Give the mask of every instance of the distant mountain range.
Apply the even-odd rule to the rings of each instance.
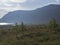
[[[33,10],[28,11],[24,10],[19,10],[12,12],[10,12],[7,14],[1,19],[0,18],[0,22],[13,23],[17,23],[15,22],[20,23],[22,22],[22,21],[27,24],[27,23],[30,24],[28,23],[33,24],[44,24],[49,22],[51,18],[55,17],[54,18],[58,21],[56,22],[60,22],[60,5],[50,4],[52,5],[50,5],[40,8]]]

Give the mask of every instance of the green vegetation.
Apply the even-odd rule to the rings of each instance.
[[[18,26],[17,22],[14,27],[13,25],[11,29],[3,30],[1,28],[0,33],[0,45],[60,45],[60,24],[57,24],[56,20],[54,18],[48,23],[50,24],[44,25],[46,24],[42,25],[24,25],[23,21],[20,26],[19,24]]]

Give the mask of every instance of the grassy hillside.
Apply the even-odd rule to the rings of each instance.
[[[4,29],[6,30],[2,29],[0,31],[0,45],[60,45],[60,24],[57,24],[56,20],[53,18],[49,23],[45,25],[46,24],[41,25],[43,24],[35,25],[24,25],[23,21],[21,24],[22,25],[17,25],[17,22],[14,27],[13,25],[12,28],[8,29]]]

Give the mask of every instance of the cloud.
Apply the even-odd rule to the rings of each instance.
[[[11,2],[20,3],[26,2],[28,0],[10,0]]]
[[[7,15],[8,11],[1,9],[0,10],[0,20],[6,13]]]
[[[60,0],[56,0],[56,1],[58,5]]]
[[[0,0],[0,18],[1,18],[6,14],[11,11],[20,10],[30,10],[34,9],[45,6],[46,5],[53,3],[57,3],[57,0]]]
[[[20,9],[24,8],[19,4],[24,2],[28,0],[0,0],[0,9],[4,9],[7,10],[5,9],[9,10]]]
[[[11,11],[20,10],[24,10],[26,8],[24,8],[18,3],[22,3],[26,1],[27,0],[0,0],[0,19],[9,12]]]
[[[23,7],[34,8],[32,9],[42,7],[48,5],[48,4],[52,4],[56,3],[56,0],[29,0],[21,4]]]

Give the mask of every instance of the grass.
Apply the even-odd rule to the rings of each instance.
[[[47,25],[42,26],[44,25],[24,25],[22,22],[22,25],[17,25],[16,23],[16,26],[12,26],[12,28],[10,29],[0,29],[0,45],[60,45],[60,27],[59,23],[57,27],[55,23],[55,22],[51,25],[50,26],[50,27]]]

